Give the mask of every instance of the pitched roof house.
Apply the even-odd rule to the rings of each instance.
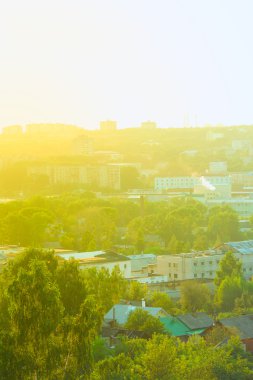
[[[161,308],[159,307],[145,307],[130,305],[124,305],[118,304],[116,305],[115,305],[108,311],[104,317],[104,321],[107,322],[114,321],[119,325],[124,325],[127,321],[129,314],[133,311],[137,309],[141,309],[146,311],[151,315],[155,317],[164,317],[169,315]]]
[[[235,331],[239,336],[241,340],[244,345],[246,351],[249,351],[253,353],[253,314],[249,314],[251,315],[244,315],[227,318],[224,318],[219,321],[220,324],[226,328],[235,330]]]

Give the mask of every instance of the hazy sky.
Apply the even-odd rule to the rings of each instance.
[[[136,126],[145,120],[155,120],[160,127],[181,126],[188,120],[190,124],[253,124],[252,94],[253,90],[253,50],[252,46],[253,30],[253,0],[24,0],[1,0],[0,8],[0,126],[38,122],[60,122],[77,124],[86,128],[97,128],[99,121],[105,119],[118,119],[119,127]]]

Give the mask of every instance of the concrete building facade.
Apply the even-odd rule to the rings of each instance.
[[[253,276],[253,240],[247,240],[249,241],[231,242],[225,243],[216,249],[198,252],[184,253],[179,254],[158,256],[157,259],[157,273],[163,275],[167,275],[169,281],[180,281],[198,279],[214,279],[216,272],[219,267],[219,263],[224,256],[226,252],[232,251],[237,259],[241,261],[243,273],[245,278],[248,279]]]

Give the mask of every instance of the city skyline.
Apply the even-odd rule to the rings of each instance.
[[[72,1],[36,2],[11,0],[0,5],[1,66],[0,77],[0,127],[16,124],[45,123],[57,123],[74,124],[87,129],[97,129],[100,121],[109,119],[117,120],[119,128],[139,126],[144,120],[155,120],[159,127],[203,126],[207,124],[240,125],[253,123],[253,111],[250,103],[253,80],[251,73],[253,58],[250,48],[252,31],[251,17],[253,6],[249,0],[240,1],[216,0],[205,3],[199,0],[163,1],[118,1],[114,0]]]

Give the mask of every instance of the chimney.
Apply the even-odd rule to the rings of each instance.
[[[145,300],[146,299],[142,298],[141,303],[141,307],[144,308],[145,308],[146,305]]]

